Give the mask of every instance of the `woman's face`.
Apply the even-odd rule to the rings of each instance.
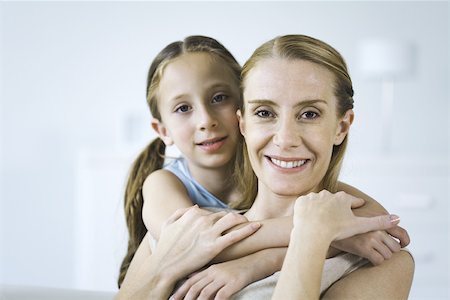
[[[297,196],[319,189],[321,181],[327,170],[330,162],[333,146],[342,143],[353,119],[353,112],[349,111],[341,118],[337,116],[337,100],[334,94],[334,75],[324,67],[305,60],[291,60],[279,58],[268,58],[261,61],[249,72],[244,84],[244,98],[245,112],[242,116],[239,111],[241,131],[245,138],[251,164],[259,180],[259,192],[270,191],[278,195],[289,196]]]

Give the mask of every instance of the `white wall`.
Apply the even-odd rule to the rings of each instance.
[[[3,282],[4,273],[3,260],[3,251],[5,243],[4,238],[6,233],[4,229],[4,215],[5,209],[3,206],[3,196],[3,179],[3,166],[2,168],[3,160],[3,122],[0,121],[0,282]],[[3,42],[2,36],[3,32],[3,27],[2,29],[3,22],[0,22],[0,117],[3,115],[2,110],[3,101],[1,99],[4,99],[3,92]],[[0,21],[3,17],[3,7],[0,3]]]
[[[125,178],[125,165],[152,135],[144,93],[147,67],[158,51],[168,43],[193,34],[210,35],[223,42],[242,63],[259,44],[277,35],[292,33],[302,33],[318,37],[336,47],[346,58],[354,80],[356,120],[352,131],[349,155],[357,160],[356,165],[369,159],[376,162],[386,158],[401,167],[398,158],[407,158],[409,164],[430,159],[448,165],[449,141],[449,28],[448,2],[334,2],[229,2],[167,2],[4,2],[0,3],[1,15],[1,83],[3,90],[0,100],[0,202],[2,213],[1,282],[6,283],[69,287],[80,286],[80,252],[94,255],[95,250],[88,247],[80,251],[80,244],[91,241],[91,237],[80,238],[80,232],[86,232],[86,225],[80,229],[80,222],[94,222],[119,209],[123,186],[119,186],[120,174]],[[380,82],[363,80],[357,64],[357,43],[365,37],[383,37],[409,41],[415,45],[417,52],[416,68],[413,74],[396,82],[392,150],[388,155],[380,151],[381,132],[380,119]],[[108,206],[108,198],[112,207],[86,212],[87,220],[78,218],[93,200]],[[117,168],[109,171],[105,157],[117,157]],[[112,277],[93,288],[112,289]],[[101,230],[92,228],[92,234],[111,233],[106,221]],[[448,242],[448,229],[444,228],[438,237]],[[110,266],[100,263],[95,268],[109,270]],[[385,197],[376,191],[368,184],[369,192]],[[449,195],[448,188],[440,186],[443,195]],[[347,178],[350,183],[356,178],[352,172]],[[120,257],[120,249],[115,249],[116,257]],[[438,270],[443,277],[447,269]],[[377,199],[388,207],[383,199]]]

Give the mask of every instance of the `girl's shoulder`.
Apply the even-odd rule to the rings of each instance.
[[[180,179],[172,172],[168,170],[164,169],[160,169],[155,171],[148,175],[143,184],[143,191],[154,190],[161,190],[162,188],[167,189],[168,185],[171,188],[183,190],[186,193],[186,188]]]

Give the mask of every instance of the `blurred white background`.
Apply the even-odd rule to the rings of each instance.
[[[194,33],[218,38],[242,64],[261,43],[278,35],[293,33],[308,34],[328,42],[340,51],[346,59],[354,82],[356,119],[352,131],[342,179],[370,194],[392,212],[399,214],[412,239],[410,247],[416,258],[416,274],[410,299],[448,299],[449,179],[449,2],[326,2],[79,2],[0,2],[0,9],[0,244],[0,283],[115,291],[118,267],[125,250],[126,238],[122,209],[122,196],[126,173],[135,155],[154,136],[150,128],[150,116],[145,101],[146,72],[153,57],[168,43]],[[368,74],[360,58],[367,55],[363,47],[373,39],[381,40],[381,45],[400,45],[400,56],[412,57],[404,71],[396,73]],[[382,98],[392,99],[391,115],[382,107]]]

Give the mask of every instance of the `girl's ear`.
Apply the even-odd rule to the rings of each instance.
[[[239,128],[242,135],[245,137],[245,122],[242,116],[241,110],[239,108],[236,113],[238,120],[239,124]]]
[[[170,146],[174,144],[173,140],[168,133],[168,131],[164,124],[157,119],[153,118],[155,119],[152,119],[151,124],[152,128],[156,131],[158,135],[164,143],[166,146]]]
[[[340,120],[337,127],[336,132],[335,138],[334,145],[339,145],[341,144],[348,133],[354,118],[354,114],[353,110],[349,109],[351,110],[347,110],[345,114]]]

